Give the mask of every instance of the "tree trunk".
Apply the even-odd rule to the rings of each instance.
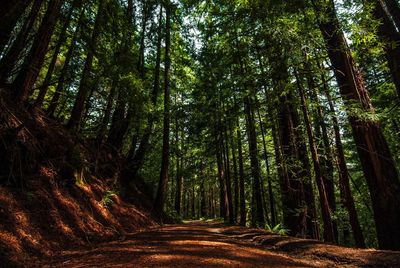
[[[202,175],[201,180],[202,180],[200,186],[200,207],[199,211],[200,213],[200,217],[205,217],[207,215],[206,204],[205,192],[204,181],[205,178]]]
[[[377,28],[379,37],[386,43],[383,48],[385,52],[386,57],[392,78],[394,84],[397,90],[398,95],[400,98],[400,49],[399,45],[400,41],[400,34],[391,20],[395,18],[390,15],[385,9],[383,2],[390,2],[386,0],[370,0],[368,1],[374,5],[372,12],[373,17],[380,22],[379,26]],[[392,9],[396,11],[396,8]]]
[[[238,172],[235,143],[234,140],[234,133],[233,133],[231,121],[230,120],[229,126],[230,138],[231,136],[230,142],[232,155],[233,169],[233,175],[234,183],[233,181],[234,187],[234,199],[233,204],[234,210],[233,215],[234,213],[234,221],[237,222],[237,220],[239,209],[239,189]]]
[[[219,216],[225,220],[225,222],[228,218],[227,217],[227,199],[226,195],[225,178],[225,171],[223,165],[223,163],[220,150],[220,144],[218,140],[217,141],[216,145],[218,149],[216,153],[217,162],[218,176],[219,187],[220,193],[220,203]]]
[[[252,187],[252,197],[254,200],[252,211],[252,227],[264,227],[265,224],[264,217],[262,201],[261,188],[260,181],[261,183],[260,168],[258,156],[257,141],[257,136],[255,128],[254,119],[254,112],[250,96],[246,96],[244,101],[245,107],[245,112],[247,119],[247,129],[249,142],[249,148],[251,167],[251,172],[253,180]]]
[[[127,101],[126,88],[118,86],[118,94],[116,102],[116,106],[112,116],[110,129],[108,134],[107,143],[113,147],[116,151],[120,151],[122,149],[123,141],[125,133],[128,128],[129,119],[128,118],[127,105],[128,107]]]
[[[323,109],[319,101],[318,94],[318,89],[314,78],[312,75],[312,70],[310,62],[306,59],[308,58],[306,53],[304,53],[305,59],[305,69],[307,84],[309,89],[309,93],[310,99],[314,105],[314,118],[315,140],[315,145],[317,149],[317,154],[319,154],[319,158],[322,171],[323,175],[323,182],[330,210],[332,215],[334,215],[336,211],[335,188],[333,178],[333,174],[334,170],[332,154],[326,125],[324,119],[324,114]],[[337,221],[332,217],[333,230],[334,234],[335,240],[338,244],[338,232]]]
[[[379,0],[380,4],[384,3],[385,9],[387,13],[388,13],[390,17],[394,22],[396,26],[397,29],[400,29],[400,6],[398,0]]]
[[[12,85],[14,98],[17,103],[22,103],[26,101],[30,95],[44,61],[48,46],[58,18],[63,0],[52,0],[49,4],[41,24],[39,28],[28,55],[23,64],[17,76]]]
[[[246,125],[248,141],[250,158],[252,181],[252,202],[251,217],[252,215],[251,224],[254,227],[265,227],[265,223],[263,205],[262,198],[261,179],[260,166],[258,156],[257,139],[257,135],[255,125],[255,120],[253,103],[252,96],[247,93],[248,86],[246,81],[243,89],[247,95],[243,98],[244,104],[244,108],[246,121]],[[246,72],[246,67],[241,57],[238,58],[240,67],[240,71],[241,75],[245,76]]]
[[[17,22],[30,4],[33,0],[14,0],[10,1],[3,1],[2,6],[0,10],[0,53],[3,51],[9,40],[13,30],[17,23]]]
[[[275,116],[271,107],[271,103],[267,103],[267,111],[268,115],[272,121],[271,128],[274,145],[275,158],[276,160],[284,210],[284,224],[288,225],[291,220],[293,215],[291,205],[302,202],[305,207],[303,214],[298,214],[299,218],[297,219],[300,224],[292,233],[296,233],[300,230],[308,237],[315,239],[319,239],[319,230],[316,218],[316,210],[312,183],[310,179],[310,167],[306,147],[299,124],[298,115],[285,96],[279,100],[278,123],[278,132],[275,123]],[[275,61],[284,63],[273,69],[274,75],[277,79],[276,87],[283,90],[287,83],[288,75],[286,62],[284,57],[279,56]],[[281,139],[282,128],[286,129],[285,135],[290,135],[286,137],[285,142],[290,142],[284,146],[289,151],[284,151],[282,146]],[[260,69],[264,77],[266,77],[261,56],[257,53]],[[267,84],[264,79],[263,83],[265,98],[268,99]],[[296,176],[302,179],[291,182]],[[289,188],[293,186],[299,187],[297,189]],[[287,168],[292,165],[293,171]],[[276,55],[282,55],[280,50]],[[289,100],[291,100],[291,95],[289,94]],[[285,154],[290,151],[290,155]],[[301,163],[301,167],[296,163]],[[291,191],[296,194],[292,195]]]
[[[183,178],[181,174],[181,167],[179,164],[179,157],[177,160],[177,169],[176,180],[177,184],[176,186],[175,205],[175,210],[179,216],[180,214],[181,216],[181,204],[182,186]]]
[[[143,8],[142,13],[142,21],[140,38],[140,42],[139,55],[137,68],[142,79],[145,77],[145,71],[146,73],[145,66],[145,38],[146,28],[147,22],[149,18],[150,7],[150,3],[147,2],[149,1],[143,0],[142,3]]]
[[[283,224],[289,230],[289,234],[293,236],[300,235],[304,236],[307,231],[307,226],[306,217],[307,209],[304,203],[305,198],[303,184],[302,180],[297,177],[297,172],[295,167],[296,163],[296,152],[294,146],[295,142],[294,137],[294,129],[293,120],[291,117],[292,112],[291,111],[290,96],[280,96],[279,101],[278,121],[279,127],[279,138],[282,155],[282,161],[284,173],[282,175],[280,184],[284,217]]]
[[[8,77],[14,70],[15,66],[18,62],[19,56],[26,46],[29,34],[33,31],[33,27],[35,22],[38,17],[39,12],[43,2],[43,0],[35,0],[30,11],[29,15],[25,21],[18,34],[16,38],[12,44],[7,51],[7,53],[1,58],[0,63],[0,83],[6,83]]]
[[[325,20],[319,20],[318,24],[327,47],[329,57],[331,61],[339,88],[347,109],[350,123],[358,153],[371,196],[379,246],[382,249],[400,249],[400,206],[400,182],[395,164],[382,130],[381,125],[379,121],[359,117],[366,113],[373,114],[374,110],[368,95],[362,76],[356,67],[337,19],[333,2],[329,1],[326,5],[315,5],[317,13],[323,12]]]
[[[307,109],[303,86],[302,85],[297,74],[296,69],[295,72],[296,80],[301,102],[301,106],[302,110],[310,148],[314,169],[316,182],[318,187],[322,217],[324,225],[324,240],[328,242],[337,243],[335,235],[333,223],[331,215],[331,211],[329,206],[327,194],[325,189],[326,187],[324,182],[327,180],[324,176],[320,163],[319,155],[318,154],[314,136],[309,116]]]
[[[84,109],[85,103],[87,99],[90,87],[90,81],[92,66],[93,61],[97,43],[100,32],[102,16],[103,16],[103,11],[106,0],[99,0],[99,4],[97,12],[93,31],[91,35],[91,39],[88,47],[88,51],[86,57],[84,68],[82,72],[81,79],[77,95],[74,103],[69,121],[67,127],[70,129],[75,130],[79,129]]]
[[[60,98],[64,88],[64,85],[67,79],[67,75],[69,70],[69,65],[72,59],[75,48],[75,44],[77,41],[79,34],[83,27],[83,20],[85,11],[82,7],[82,9],[79,16],[78,23],[73,35],[72,38],[70,45],[68,49],[62,69],[59,75],[56,89],[52,98],[50,102],[50,104],[46,112],[50,116],[54,116],[54,114],[58,106]]]
[[[226,127],[228,124],[226,117],[224,121],[225,124],[223,132],[224,136],[224,138],[222,139],[225,163],[226,177],[225,176],[226,182],[225,180],[226,188],[227,199],[228,217],[229,223],[234,223],[234,218],[232,197],[231,176],[230,163],[228,139],[227,129]]]
[[[179,216],[181,213],[181,205],[182,185],[182,177],[181,175],[182,165],[180,165],[181,159],[181,152],[179,146],[180,137],[179,136],[179,125],[178,118],[179,117],[175,116],[175,133],[176,153],[176,185],[175,198],[175,202],[174,206],[177,213]],[[176,99],[175,97],[175,101],[176,103]]]
[[[60,51],[61,47],[65,42],[67,38],[67,30],[70,24],[74,10],[78,8],[78,10],[82,6],[80,0],[74,0],[69,10],[62,28],[60,32],[58,40],[54,49],[53,55],[51,60],[44,80],[40,88],[39,93],[34,104],[34,107],[37,108],[41,107],[49,87],[53,74]]]
[[[196,211],[195,206],[196,208],[195,203],[196,205],[195,191],[194,182],[192,182],[191,200],[191,218],[194,219],[196,218]]]
[[[361,227],[359,222],[357,213],[353,197],[350,186],[350,181],[344,153],[343,145],[342,144],[339,123],[337,119],[333,101],[330,94],[328,89],[326,80],[324,75],[322,75],[322,79],[324,88],[324,92],[328,100],[329,108],[331,113],[335,139],[336,153],[339,177],[340,194],[343,207],[347,209],[349,217],[349,221],[351,226],[356,246],[362,248],[366,247],[364,238]]]
[[[268,153],[266,145],[265,134],[265,129],[262,122],[260,112],[258,107],[257,111],[258,119],[260,123],[261,134],[262,138],[263,146],[263,154],[266,167],[267,177],[268,192],[270,209],[271,213],[271,223],[272,227],[276,226],[277,222],[276,219],[275,204],[273,192],[272,185],[271,181],[272,179],[270,172],[270,166],[268,158]]]
[[[123,180],[129,181],[133,179],[137,176],[137,173],[144,164],[145,156],[148,150],[150,137],[152,133],[153,129],[153,125],[155,120],[155,114],[150,114],[147,120],[147,125],[145,129],[138,147],[135,151],[136,146],[132,146],[128,154],[127,159],[127,164],[124,168],[123,172],[121,176]],[[161,54],[162,32],[162,6],[160,6],[159,17],[157,48],[156,61],[155,65],[154,76],[153,89],[151,95],[151,101],[153,106],[156,106],[158,97],[160,92],[160,74]]]
[[[242,148],[242,142],[239,118],[237,118],[237,133],[238,151],[238,155],[239,175],[239,195],[240,215],[240,219],[239,221],[240,225],[245,226],[246,224],[246,215],[245,198],[245,194],[244,173],[243,157]]]
[[[170,117],[170,77],[170,67],[171,61],[170,57],[171,27],[171,18],[170,20],[171,12],[171,3],[168,1],[166,4],[166,35],[165,58],[164,88],[164,112],[163,135],[163,140],[162,157],[160,177],[157,193],[154,205],[154,207],[158,213],[161,213],[163,210],[165,200],[165,196],[167,191],[168,175],[169,157],[169,147]]]
[[[97,138],[98,141],[101,146],[104,142],[105,136],[107,131],[108,123],[109,125],[112,110],[116,92],[117,90],[117,78],[113,78],[109,94],[107,98],[107,102],[103,117]]]

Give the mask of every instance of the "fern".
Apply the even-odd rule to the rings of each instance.
[[[273,233],[281,235],[286,235],[288,233],[289,229],[284,228],[284,226],[280,223],[278,224],[277,225],[273,227],[268,224],[265,225],[265,229]]]

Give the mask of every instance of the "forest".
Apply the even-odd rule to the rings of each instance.
[[[227,236],[235,234],[239,240],[253,230],[252,240],[268,245],[268,233],[293,241],[313,241],[330,254],[350,250],[348,255],[367,256],[367,247],[377,253],[376,267],[400,267],[400,232],[400,4],[397,0],[30,0],[0,0],[0,259],[4,260],[4,267],[27,266],[34,258],[40,267],[53,262],[49,267],[79,267],[80,247],[123,237],[142,244],[167,234],[182,236],[179,227],[195,236],[200,232],[213,233],[216,227]],[[269,266],[255,259],[239,259],[244,268]],[[150,235],[130,236],[135,230],[166,227]],[[180,265],[206,267],[215,263],[201,263],[183,258]],[[93,252],[85,252],[89,265],[97,262]],[[180,267],[150,259],[148,265]],[[77,249],[60,257],[56,250]],[[364,256],[353,265],[366,265]],[[239,265],[230,261],[234,257],[219,265]],[[266,261],[265,252],[254,254]],[[278,260],[280,266],[291,266]],[[114,267],[111,262],[101,267]],[[107,260],[116,257],[109,253]]]

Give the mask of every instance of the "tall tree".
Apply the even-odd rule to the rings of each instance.
[[[6,83],[10,75],[14,70],[18,62],[19,57],[25,46],[28,41],[28,37],[32,30],[35,22],[38,18],[39,12],[43,2],[43,0],[35,0],[32,5],[29,15],[26,19],[14,41],[3,56],[0,61],[0,79],[1,83]]]
[[[127,165],[122,176],[124,180],[130,180],[136,177],[138,170],[143,166],[146,154],[149,148],[149,142],[153,131],[154,123],[156,116],[154,113],[150,113],[147,119],[147,125],[143,132],[143,134],[138,147],[132,145],[128,155]],[[155,63],[154,76],[153,88],[151,94],[151,104],[156,108],[158,97],[160,93],[160,74],[161,56],[162,34],[162,29],[163,25],[162,20],[162,15],[163,11],[162,6],[160,6],[159,17],[159,21],[157,37],[156,59]]]
[[[318,187],[322,217],[324,225],[324,240],[330,242],[336,243],[337,242],[332,219],[331,210],[329,205],[325,182],[327,180],[324,176],[316,146],[315,142],[315,138],[313,132],[310,119],[307,108],[304,90],[299,77],[295,69],[295,74],[301,102],[301,106],[302,110],[309,143],[309,145],[312,157],[315,175],[316,181]]]
[[[88,45],[88,49],[84,66],[82,73],[78,91],[73,107],[70,118],[67,125],[69,129],[78,129],[83,115],[85,103],[87,99],[89,93],[90,85],[90,80],[93,62],[94,57],[98,39],[100,33],[101,27],[101,23],[103,14],[103,10],[107,0],[99,0],[99,3],[94,25],[93,31],[91,35],[90,41]]]
[[[237,118],[237,130],[238,156],[239,176],[239,199],[240,213],[240,217],[239,221],[240,225],[245,226],[246,224],[246,218],[247,212],[246,214],[245,197],[245,193],[244,172],[243,158],[242,145],[242,139],[240,125],[239,118]]]
[[[162,157],[160,177],[156,198],[154,204],[155,209],[159,214],[163,211],[168,182],[169,153],[170,111],[170,72],[171,60],[170,55],[171,33],[171,4],[168,0],[165,7],[166,11],[166,23],[165,30],[166,28],[165,47],[165,59],[164,82],[164,110],[163,133],[163,140]]]
[[[0,11],[0,52],[2,52],[7,44],[11,36],[12,32],[18,21],[22,15],[26,10],[32,1],[33,0],[16,0],[14,1],[4,1],[0,4],[2,4],[2,8]]]
[[[358,153],[371,196],[378,239],[379,247],[383,249],[400,249],[400,229],[394,226],[400,225],[400,183],[396,167],[381,126],[380,121],[364,115],[374,115],[374,110],[362,76],[356,66],[337,18],[333,1],[329,0],[322,0],[318,1],[314,1],[314,7],[319,17],[318,24],[326,44],[328,55],[332,64],[337,82],[339,86],[342,97],[346,105],[349,119]]]
[[[39,93],[36,99],[34,104],[36,108],[41,107],[42,105],[50,84],[59,54],[62,46],[65,42],[67,38],[67,31],[73,16],[73,12],[81,7],[81,0],[74,0],[70,7],[67,15],[64,22],[54,49],[53,55],[50,62],[45,78],[39,90]]]
[[[57,81],[57,86],[54,93],[52,97],[48,108],[46,112],[48,115],[53,116],[59,104],[59,101],[65,85],[70,68],[70,64],[72,60],[74,52],[76,48],[76,44],[80,33],[83,27],[83,20],[85,12],[85,8],[82,8],[79,17],[76,28],[72,36],[65,59],[63,66],[59,74]]]
[[[253,104],[251,100],[250,96],[245,96],[245,108],[247,127],[249,143],[249,147],[251,167],[251,172],[253,181],[252,186],[252,196],[253,200],[252,205],[252,226],[264,226],[265,223],[264,218],[263,206],[262,202],[261,189],[261,180],[259,160],[258,158],[257,137],[254,121],[255,120],[254,113]]]
[[[63,0],[51,0],[47,8],[46,12],[36,35],[29,53],[12,85],[14,98],[17,103],[22,103],[27,100],[36,81],[41,67],[42,67],[51,37],[58,19]]]
[[[347,168],[341,137],[339,123],[336,114],[333,101],[328,88],[324,74],[322,74],[322,79],[325,93],[328,100],[330,111],[332,115],[332,120],[334,131],[337,160],[339,178],[339,182],[341,194],[341,201],[343,205],[347,210],[349,215],[349,221],[353,232],[353,236],[355,241],[356,246],[361,248],[365,248],[365,242],[364,238],[358,218],[353,196],[351,190],[350,185],[349,172]]]

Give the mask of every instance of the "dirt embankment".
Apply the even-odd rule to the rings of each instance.
[[[19,190],[13,190],[0,186],[0,257],[2,261],[0,267],[12,267],[19,264],[28,265],[35,258],[41,258],[60,254],[60,251],[81,246],[89,246],[100,242],[124,237],[126,233],[134,232],[157,225],[149,213],[139,205],[127,204],[121,200],[119,196],[113,193],[106,184],[94,178],[88,183],[67,188],[59,187],[51,178],[43,176],[40,181],[31,185],[23,191]]]
[[[34,258],[41,258],[59,254],[61,250],[92,244],[122,237],[127,233],[134,232],[157,224],[151,214],[152,203],[143,183],[133,185],[129,191],[131,199],[129,203],[123,201],[118,194],[118,175],[123,158],[111,148],[105,146],[95,138],[80,138],[54,120],[46,116],[43,111],[36,111],[29,108],[18,107],[0,97],[0,267],[14,267],[18,265],[29,265]]]

